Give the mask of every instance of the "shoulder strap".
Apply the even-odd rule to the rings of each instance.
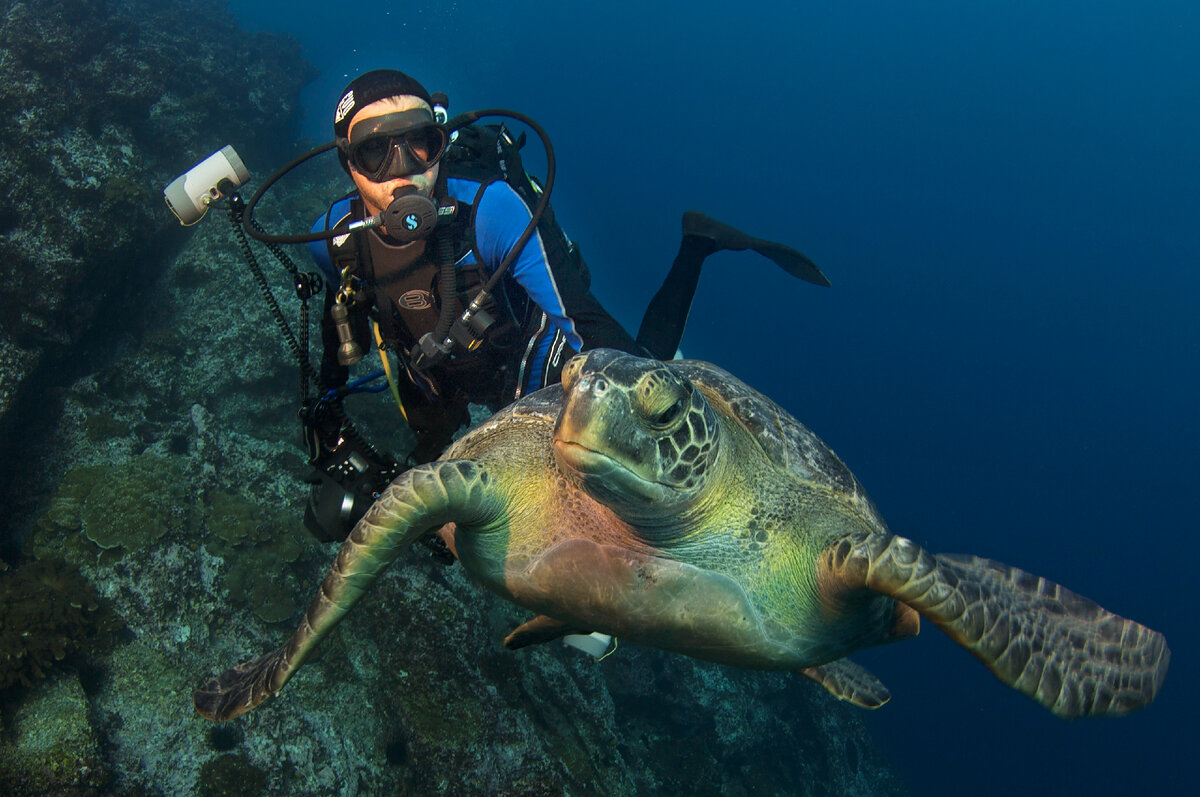
[[[454,142],[446,153],[447,172],[452,176],[479,182],[482,189],[492,182],[503,181],[512,188],[531,210],[541,198],[542,186],[536,178],[525,171],[519,150],[525,145],[524,133],[515,138],[504,124],[487,125],[468,125],[458,130]],[[547,205],[538,227],[549,262],[556,271],[564,269],[575,275],[585,289],[590,286],[590,274],[574,243],[568,238],[555,218],[552,206]]]
[[[483,183],[499,180],[507,182],[524,182],[528,179],[521,164],[519,149],[524,139],[514,140],[504,125],[468,125],[458,130],[444,158],[450,175]],[[521,180],[513,180],[519,176]]]

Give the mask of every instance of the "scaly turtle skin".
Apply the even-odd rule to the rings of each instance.
[[[875,677],[843,658],[857,649],[915,636],[922,614],[987,665],[998,678],[1061,717],[1124,714],[1152,702],[1166,674],[1170,653],[1161,635],[1046,580],[986,559],[929,554],[911,541],[891,534],[858,481],[826,445],[782,409],[719,368],[695,360],[663,363],[598,349],[573,359],[563,371],[563,384],[529,395],[463,437],[439,461],[408,470],[393,483],[351,533],[291,640],[282,649],[224,672],[195,693],[195,708],[208,719],[231,720],[276,693],[403,547],[438,528],[472,576],[492,591],[539,614],[505,640],[513,648],[577,630],[597,630],[631,641],[729,665],[802,672],[842,699],[870,708],[884,704],[890,695]]]

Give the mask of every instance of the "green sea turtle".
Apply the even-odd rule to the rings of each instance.
[[[513,648],[575,631],[599,631],[642,644],[740,667],[797,671],[817,681],[836,696],[866,707],[882,706],[890,694],[874,676],[843,657],[860,649],[917,635],[921,614],[986,664],[1000,679],[1061,717],[1125,714],[1152,701],[1166,674],[1170,653],[1161,635],[1042,578],[983,558],[931,554],[889,531],[859,482],[824,443],[770,400],[713,365],[695,361],[657,362],[607,350],[595,350],[569,361],[560,386],[547,388],[511,405],[455,443],[439,461],[414,468],[397,478],[350,534],[290,642],[277,651],[228,670],[194,693],[195,708],[206,718],[227,721],[277,693],[323,638],[405,546],[438,528],[470,574],[492,591],[539,614],[505,640]]]

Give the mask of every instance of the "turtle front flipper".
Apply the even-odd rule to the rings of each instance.
[[[999,679],[1061,717],[1121,715],[1150,704],[1166,676],[1170,654],[1162,634],[1107,611],[1094,602],[1045,579],[993,561],[969,556],[945,555],[934,556],[907,539],[893,535],[863,534],[843,538],[828,549],[821,561],[822,578],[835,578],[845,587],[865,587],[910,605],[983,662]]]
[[[200,715],[213,721],[227,721],[235,718],[255,707],[278,691],[286,679],[287,647],[236,666],[209,681],[193,694],[195,708]]]
[[[237,717],[278,692],[376,578],[410,543],[451,520],[468,526],[485,526],[499,514],[498,502],[488,491],[490,480],[483,468],[473,460],[448,460],[426,464],[401,474],[385,491],[349,535],[290,641],[278,651],[236,666],[206,683],[194,696],[195,709],[208,720],[223,721]]]

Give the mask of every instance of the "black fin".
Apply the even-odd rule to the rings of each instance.
[[[683,216],[683,234],[708,238],[714,242],[717,250],[729,250],[733,251],[752,250],[771,260],[792,276],[828,288],[831,284],[812,260],[799,251],[782,244],[753,237],[731,226],[697,211],[686,211]]]

